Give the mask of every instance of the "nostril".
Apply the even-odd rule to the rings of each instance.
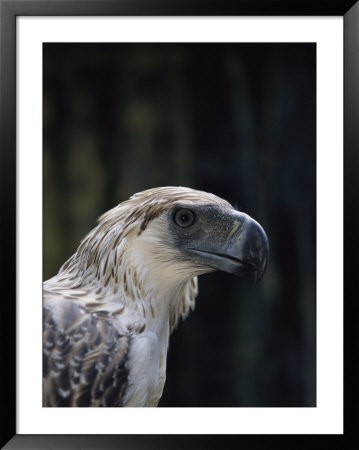
[[[241,222],[237,221],[235,221],[231,231],[230,232],[228,236],[228,240],[237,232],[241,225]]]

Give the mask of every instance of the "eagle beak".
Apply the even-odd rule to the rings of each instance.
[[[232,273],[238,276],[253,279],[256,285],[263,276],[266,268],[269,252],[269,246],[267,236],[263,229],[257,222],[247,215],[243,213],[235,212],[234,219],[231,223],[231,229],[222,237],[220,232],[218,238],[208,242],[203,246],[189,249],[193,253],[201,258],[201,262],[213,269]]]
[[[231,261],[233,257],[233,264],[228,266],[229,272],[241,276],[249,276],[253,278],[255,283],[258,283],[263,276],[266,268],[269,254],[269,246],[266,234],[261,226],[254,220],[248,216],[246,216],[243,226],[233,237],[227,250],[227,258]]]

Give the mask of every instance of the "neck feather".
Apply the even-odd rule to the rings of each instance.
[[[64,288],[72,290],[78,289],[93,293],[95,300],[91,294],[91,302],[96,301],[101,306],[105,303],[109,309],[120,306],[133,315],[140,318],[146,325],[157,329],[166,324],[172,332],[181,316],[185,318],[194,306],[197,293],[197,277],[183,279],[167,276],[160,281],[160,273],[151,273],[146,265],[134,257],[130,249],[128,238],[123,238],[116,246],[107,244],[109,240],[97,235],[96,239],[91,242],[88,237],[83,241],[78,250],[61,268],[58,274],[52,281]],[[86,296],[79,298],[86,302]]]

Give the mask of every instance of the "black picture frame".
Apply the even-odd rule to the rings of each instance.
[[[23,16],[187,16],[247,16],[251,15],[270,16],[342,16],[344,20],[344,182],[345,233],[347,238],[344,245],[346,268],[344,279],[348,292],[356,292],[348,285],[355,277],[356,264],[349,261],[355,261],[356,240],[358,225],[355,216],[357,176],[359,165],[358,138],[359,104],[359,5],[357,0],[299,0],[295,2],[272,0],[206,0],[170,0],[0,0],[0,78],[1,82],[0,101],[0,169],[2,225],[2,285],[7,287],[2,299],[2,376],[2,402],[3,416],[1,430],[1,446],[6,449],[27,448],[41,449],[56,448],[112,449],[117,448],[135,449],[192,448],[205,447],[209,449],[220,448],[287,448],[289,443],[294,448],[316,448],[324,443],[326,448],[350,448],[355,438],[355,417],[353,413],[353,391],[355,372],[356,349],[351,342],[357,342],[355,322],[357,300],[348,295],[344,305],[345,337],[345,396],[344,435],[145,435],[16,435],[16,428],[16,117],[16,17]]]

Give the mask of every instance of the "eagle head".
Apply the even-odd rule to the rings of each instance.
[[[198,275],[217,270],[228,272],[243,277],[250,278],[257,282],[261,279],[265,271],[268,257],[268,240],[262,227],[248,215],[235,209],[226,201],[212,194],[184,187],[161,187],[147,190],[136,194],[129,199],[105,214],[99,220],[99,230],[106,229],[108,234],[112,235],[116,248],[116,242],[126,241],[127,262],[138,268],[139,272],[147,275],[147,283],[159,283],[163,289],[163,285],[177,285]]]

